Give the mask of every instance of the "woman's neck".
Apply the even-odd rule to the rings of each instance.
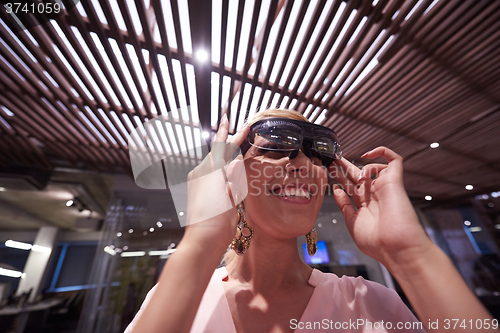
[[[296,238],[284,239],[277,239],[266,235],[263,231],[255,230],[255,234],[248,249],[244,255],[237,255],[227,267],[228,272],[230,279],[236,279],[241,283],[247,283],[257,290],[263,290],[273,288],[284,288],[300,285],[307,284],[312,270],[312,268],[303,263],[298,254],[297,242]]]

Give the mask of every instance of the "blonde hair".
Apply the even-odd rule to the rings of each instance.
[[[308,119],[299,112],[294,110],[284,109],[268,109],[256,113],[252,118],[248,120],[248,124],[251,125],[256,122],[267,117],[276,117],[285,118],[310,122]],[[222,259],[219,266],[226,266],[236,257],[236,253],[229,247]]]
[[[248,120],[248,124],[251,125],[256,122],[264,118],[269,117],[278,117],[285,118],[310,122],[308,119],[299,112],[294,110],[284,109],[266,109],[266,110],[259,112],[256,113],[252,118]]]

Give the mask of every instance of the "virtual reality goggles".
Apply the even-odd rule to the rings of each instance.
[[[256,122],[250,126],[249,134],[240,147],[243,155],[246,153],[251,146],[257,147],[262,152],[282,152],[283,157],[287,155],[291,159],[295,159],[300,149],[309,158],[316,157],[321,160],[322,165],[327,166],[335,160],[341,158],[342,154],[336,133],[329,128],[319,125],[303,121],[285,118],[273,117],[267,117]]]

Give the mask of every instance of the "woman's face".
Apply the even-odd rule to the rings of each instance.
[[[322,165],[320,159],[313,155],[310,159],[301,150],[295,158],[289,159],[289,152],[280,152],[262,149],[252,146],[246,153],[244,158],[248,187],[248,194],[244,201],[247,220],[259,229],[263,229],[268,234],[273,235],[278,238],[286,238],[297,237],[305,234],[313,228],[318,214],[322,204],[327,183],[327,175],[326,170]]]

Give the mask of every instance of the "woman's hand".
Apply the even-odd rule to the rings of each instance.
[[[243,188],[246,186],[245,170],[241,156],[228,164],[237,149],[249,133],[247,124],[229,140],[227,140],[229,124],[226,114],[224,115],[212,146],[212,150],[198,166],[188,174],[188,195],[187,226],[184,241],[213,250],[225,250],[235,234],[237,219],[237,215],[235,206],[242,198],[246,194]]]
[[[188,184],[187,227],[184,235],[175,252],[166,263],[154,292],[151,292],[126,332],[146,332],[150,333],[161,332],[189,332],[201,301],[211,277],[229,243],[234,235],[237,216],[232,199],[235,193],[241,196],[240,187],[246,184],[244,169],[241,157],[226,165],[238,147],[248,134],[248,126],[245,126],[228,141],[228,117],[223,116],[210,154],[194,169],[188,174]],[[220,209],[219,202],[229,202],[228,210]],[[207,210],[212,213],[207,215]]]
[[[432,243],[421,226],[404,188],[403,181],[403,158],[386,147],[379,147],[361,156],[370,159],[381,157],[387,160],[389,164],[367,164],[361,170],[343,158],[329,167],[329,172],[335,174],[338,181],[344,189],[337,188],[333,191],[335,199],[345,218],[347,227],[353,239],[361,251],[379,261],[387,267],[394,265],[402,265],[420,257],[430,248]],[[350,195],[356,207],[351,203]]]

